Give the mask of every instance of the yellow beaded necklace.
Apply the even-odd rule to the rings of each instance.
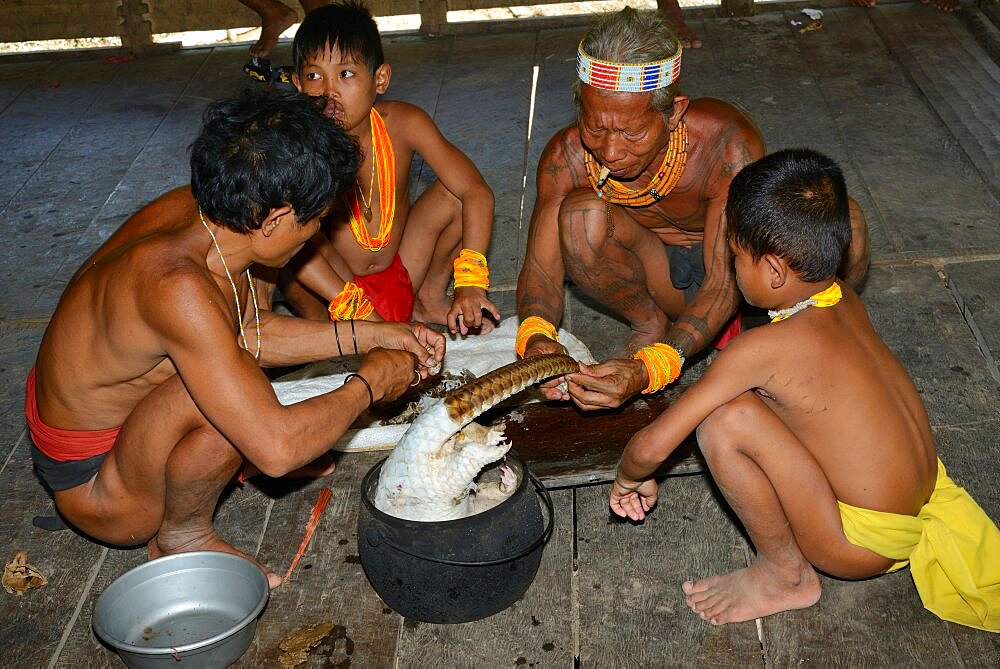
[[[836,305],[842,298],[842,291],[838,283],[834,282],[831,286],[788,308],[776,310],[769,310],[768,313],[772,323],[781,321],[811,306],[822,308]]]
[[[597,195],[609,203],[632,207],[641,207],[657,202],[668,195],[678,183],[684,171],[687,157],[688,135],[686,124],[681,120],[670,135],[663,162],[657,174],[644,189],[629,189],[612,179],[602,179],[600,166],[589,151],[584,151],[584,160],[589,180]]]
[[[393,223],[395,204],[395,175],[396,165],[393,147],[383,120],[374,107],[370,113],[373,171],[373,183],[377,172],[379,188],[380,216],[378,235],[372,238],[365,225],[370,217],[371,193],[369,197],[369,202],[365,203],[366,216],[362,213],[360,199],[364,200],[359,188],[351,189],[346,196],[351,231],[359,246],[372,252],[377,252],[389,244]]]
[[[199,217],[202,224],[208,232],[222,263],[225,273],[233,291],[236,307],[240,336],[243,342],[243,348],[249,353],[249,348],[243,325],[243,316],[236,286],[215,235],[205,220],[199,207]],[[246,270],[254,310],[256,333],[256,351],[253,355],[255,359],[259,359],[261,348],[261,334],[258,304],[249,266]]]

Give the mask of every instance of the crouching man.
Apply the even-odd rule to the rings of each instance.
[[[237,551],[217,537],[212,519],[221,491],[246,463],[266,475],[281,476],[318,459],[370,403],[395,398],[444,356],[444,337],[418,324],[353,322],[334,325],[273,314],[258,305],[259,282],[254,267],[282,267],[318,229],[319,221],[343,187],[353,181],[359,162],[358,147],[306,98],[248,92],[240,99],[212,104],[206,111],[201,132],[191,148],[192,185],[165,194],[133,215],[87,260],[70,281],[47,328],[26,386],[26,410],[37,472],[52,490],[58,511],[79,530],[98,540],[116,545],[148,543],[149,557],[194,550]],[[364,354],[357,374],[335,391],[289,406],[280,405],[261,367],[303,363],[357,351]],[[264,568],[273,587],[279,578]]]

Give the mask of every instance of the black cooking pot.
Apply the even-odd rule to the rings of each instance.
[[[362,501],[358,524],[358,545],[360,561],[373,588],[385,603],[405,617],[431,623],[457,623],[473,621],[498,613],[518,600],[531,584],[539,566],[544,545],[553,532],[553,503],[543,485],[528,470],[516,453],[508,452],[505,460],[486,468],[479,478],[490,477],[490,471],[504,463],[513,470],[519,481],[516,491],[495,507],[474,515],[454,520],[425,522],[401,519],[378,510],[373,501],[383,460],[368,472],[362,482]],[[535,492],[540,495],[548,513],[548,524],[544,523]],[[526,485],[530,477],[533,487]]]

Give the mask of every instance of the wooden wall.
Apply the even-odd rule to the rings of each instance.
[[[54,0],[3,0],[0,4],[0,42],[120,36],[125,47],[140,48],[152,44],[152,35],[185,31],[223,29],[259,25],[259,17],[236,0]],[[496,0],[368,0],[368,4],[376,16],[421,15],[420,32],[427,35],[485,31],[483,24],[466,25],[447,22],[447,11],[481,9],[506,6]],[[722,0],[721,5],[711,6],[708,11],[722,15],[748,15],[753,13],[753,0]],[[550,4],[565,0],[525,0],[523,6]],[[286,4],[301,14],[302,10],[297,0],[282,0]],[[539,19],[515,19],[506,23],[522,23]]]

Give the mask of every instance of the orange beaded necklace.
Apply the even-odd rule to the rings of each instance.
[[[370,216],[370,201],[366,203],[365,209],[368,216],[363,215],[359,200],[363,198],[359,183],[345,195],[353,235],[359,246],[375,253],[388,245],[391,237],[395,205],[395,157],[393,147],[383,120],[373,107],[370,113],[372,140],[373,181],[377,175],[379,188],[380,216],[378,235],[372,238],[366,225]]]
[[[644,189],[629,189],[612,179],[607,179],[602,183],[600,176],[601,168],[589,151],[584,151],[584,160],[589,180],[593,188],[599,197],[610,203],[633,207],[643,207],[658,201],[669,194],[679,181],[685,168],[687,156],[688,136],[686,125],[682,120],[670,134],[666,153],[662,164],[657,174]]]

